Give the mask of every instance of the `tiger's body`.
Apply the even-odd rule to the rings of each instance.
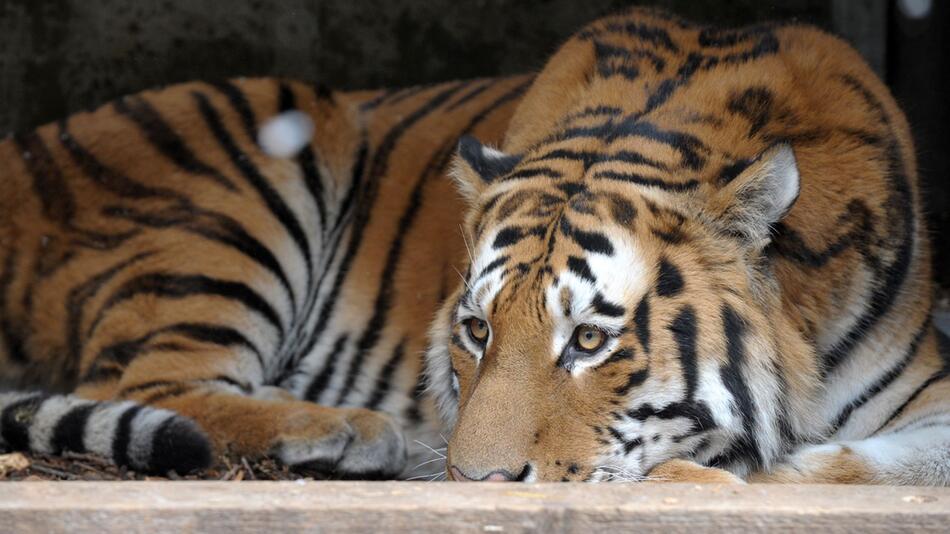
[[[0,377],[7,388],[76,393],[70,397],[0,392],[2,442],[53,454],[65,449],[95,452],[146,471],[186,470],[209,463],[208,436],[215,452],[254,456],[273,454],[288,463],[321,462],[344,476],[396,475],[406,466],[405,434],[413,456],[423,443],[443,444],[432,403],[421,396],[420,373],[428,319],[458,274],[452,258],[464,258],[464,245],[456,238],[462,205],[444,172],[460,135],[467,133],[499,139],[528,78],[451,83],[392,92],[332,93],[300,84],[266,79],[176,86],[131,97],[0,143]],[[311,145],[293,160],[268,157],[256,144],[260,122],[290,108],[307,113],[317,128]],[[199,430],[189,421],[142,405],[177,412],[198,423]],[[81,399],[130,402],[94,405]]]
[[[344,476],[407,476],[445,436],[448,441],[447,473],[456,480],[754,480],[950,484],[950,380],[931,324],[929,259],[910,137],[903,117],[885,88],[850,47],[814,28],[767,26],[728,31],[696,26],[659,12],[636,10],[595,23],[567,42],[538,76],[456,83],[392,92],[331,93],[276,79],[184,85],[138,95],[0,143],[0,375],[11,393],[0,393],[0,438],[7,447],[42,451],[87,450],[140,469],[185,471],[209,463],[212,453],[276,456],[287,463],[317,462]],[[312,143],[294,159],[271,158],[255,144],[260,119],[296,107],[317,125]],[[458,143],[457,190],[445,175]],[[33,387],[62,394],[22,393]],[[502,144],[500,152],[473,139]]]

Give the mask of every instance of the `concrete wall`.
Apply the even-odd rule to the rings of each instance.
[[[0,132],[32,127],[76,110],[96,106],[117,96],[171,82],[245,75],[275,75],[321,81],[333,87],[358,88],[402,85],[519,72],[539,67],[559,42],[589,20],[636,2],[607,0],[181,0],[0,0]],[[755,0],[701,3],[682,0],[659,2],[689,16],[732,23],[797,16],[822,24],[830,20],[830,10],[823,0],[796,0],[764,8]]]

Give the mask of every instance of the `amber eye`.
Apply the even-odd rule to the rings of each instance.
[[[574,343],[576,349],[585,352],[595,352],[603,346],[607,339],[606,333],[592,326],[583,325],[576,329]]]
[[[489,337],[489,328],[488,323],[483,320],[476,318],[468,318],[466,322],[468,333],[473,340],[480,345],[484,345]]]

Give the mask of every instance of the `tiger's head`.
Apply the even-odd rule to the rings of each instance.
[[[663,90],[662,75],[635,82],[622,75],[604,75],[595,46],[581,32],[555,55],[520,105],[501,151],[468,137],[461,139],[454,176],[471,207],[463,231],[469,250],[468,267],[457,290],[447,298],[431,329],[427,368],[429,385],[452,432],[446,460],[450,478],[461,480],[639,480],[666,459],[685,458],[719,466],[767,464],[796,424],[783,418],[785,391],[815,371],[803,368],[786,376],[777,371],[780,350],[804,353],[809,349],[784,317],[767,251],[771,226],[784,217],[799,195],[799,172],[793,147],[777,140],[747,136],[748,118],[716,111],[718,94],[701,101],[668,97],[667,103],[643,113],[651,91]],[[600,46],[644,46],[623,36],[605,35]],[[703,137],[710,124],[692,119],[702,116],[717,122],[716,139]],[[672,73],[683,58],[663,56]]]

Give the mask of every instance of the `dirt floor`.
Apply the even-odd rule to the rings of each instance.
[[[0,454],[0,481],[79,480],[96,481],[145,480],[218,480],[231,481],[264,480],[276,481],[287,480],[325,480],[334,478],[315,470],[304,467],[291,468],[271,459],[252,461],[221,458],[216,467],[184,476],[178,476],[172,473],[165,477],[149,476],[116,466],[94,455],[69,453],[58,457],[17,453]],[[944,324],[939,321],[950,321],[950,290],[938,291],[936,313],[940,327],[950,328],[950,324]]]
[[[243,458],[237,462],[223,457],[217,467],[183,476],[178,476],[171,472],[168,476],[149,476],[114,465],[94,455],[69,453],[59,456],[34,455],[18,453],[0,454],[0,481],[72,481],[76,480],[91,481],[158,480],[212,480],[235,481],[260,480],[276,481],[291,480],[326,480],[332,478],[318,472],[301,467],[290,468],[271,459],[265,459],[251,462]]]

